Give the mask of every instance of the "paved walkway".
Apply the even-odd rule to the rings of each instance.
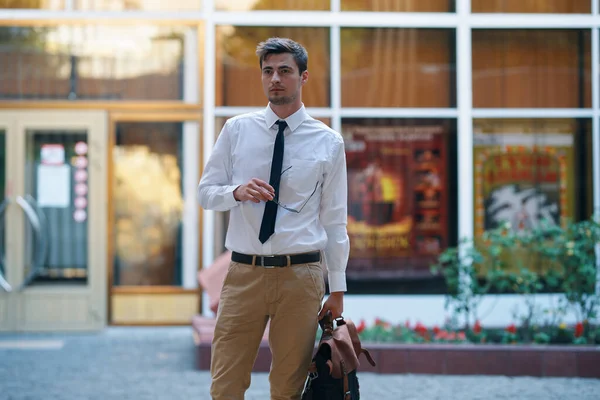
[[[0,400],[7,400],[172,400],[209,400],[208,389],[210,378],[208,373],[194,370],[193,345],[189,328],[109,328],[100,333],[63,335],[59,334],[27,335],[0,334]],[[555,379],[459,376],[401,375],[376,375],[363,373],[361,377],[362,399],[369,400],[453,400],[498,399],[523,400],[570,399],[583,400],[599,398],[600,380],[578,379]],[[269,400],[267,374],[255,374],[245,400]]]

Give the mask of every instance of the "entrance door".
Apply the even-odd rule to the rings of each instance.
[[[95,330],[105,326],[107,305],[106,292],[106,227],[107,223],[106,198],[107,123],[105,113],[96,111],[4,111],[0,112],[0,184],[4,197],[0,207],[0,330],[17,331],[80,330]]]

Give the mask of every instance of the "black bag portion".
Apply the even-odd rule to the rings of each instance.
[[[361,353],[365,353],[368,361],[374,366],[376,365],[368,351],[362,348],[355,326],[351,321],[338,320],[336,329],[334,330],[330,312],[320,321],[323,331],[322,336],[317,350],[310,365],[308,376],[301,400],[360,400],[359,382],[357,374],[358,358]]]

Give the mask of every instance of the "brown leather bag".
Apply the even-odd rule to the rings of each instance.
[[[362,348],[358,332],[355,325],[351,320],[337,319],[335,330],[333,319],[330,310],[320,322],[322,330],[322,335],[308,372],[308,378],[303,395],[301,400],[359,400],[358,379],[356,375],[357,369],[360,365],[359,356],[364,353],[371,366],[377,366],[367,349]]]

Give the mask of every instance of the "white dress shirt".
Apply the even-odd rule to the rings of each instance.
[[[298,210],[305,204],[299,214],[278,207],[274,234],[263,244],[259,240],[259,233],[266,202],[255,203],[250,201],[237,202],[232,194],[235,189],[253,178],[269,181],[278,118],[269,105],[263,110],[238,116],[227,120],[215,144],[211,155],[205,167],[198,188],[199,203],[205,209],[220,211],[230,210],[230,218],[225,245],[229,250],[252,255],[272,255],[322,251],[328,274],[330,292],[346,291],[346,266],[349,254],[349,239],[347,233],[347,179],[345,149],[341,135],[308,115],[303,105],[297,112],[285,119],[287,126],[284,132],[284,154],[278,202],[289,208]],[[316,185],[317,189],[311,197]]]

